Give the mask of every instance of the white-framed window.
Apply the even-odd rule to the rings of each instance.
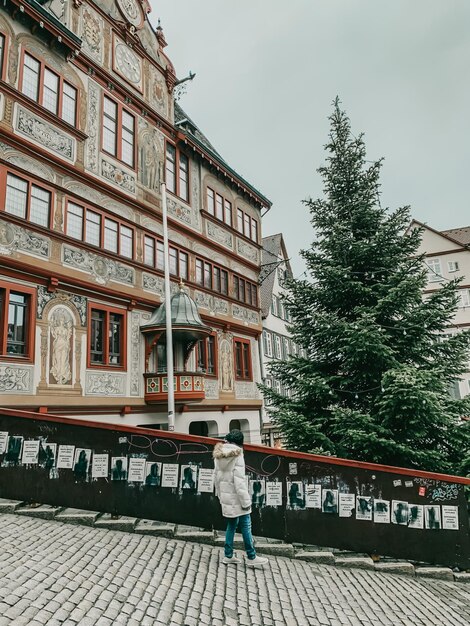
[[[274,379],[273,382],[273,387],[275,392],[279,394],[281,394],[281,385],[279,380]]]
[[[275,340],[275,357],[279,359],[281,358],[281,353],[282,355],[281,349],[282,351],[281,344],[281,337],[277,335],[276,334],[274,338]]]
[[[467,289],[460,289],[459,292],[460,299],[459,306],[464,308],[470,306],[470,291]]]
[[[283,337],[283,358],[285,361],[288,357],[290,353],[289,344],[289,340],[287,337]]]
[[[277,300],[275,296],[273,294],[272,298],[271,309],[271,313],[276,316],[277,316],[278,312],[277,305]]]
[[[272,336],[270,332],[265,330],[263,332],[264,354],[267,356],[272,357]]]
[[[459,271],[459,265],[457,261],[448,261],[448,269],[449,273],[453,273],[454,272]]]
[[[425,260],[428,268],[428,282],[439,282],[442,280],[440,259],[435,258]]]

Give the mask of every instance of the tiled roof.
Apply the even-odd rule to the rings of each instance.
[[[467,245],[470,244],[470,226],[468,227],[464,227],[453,229],[448,230],[440,231],[443,235],[448,236],[457,241],[463,245]]]
[[[263,202],[269,210],[272,203],[259,191],[232,168],[222,157],[207,138],[200,130],[197,126],[181,107],[175,101],[174,113],[175,123],[181,130],[186,132],[187,135],[191,137],[194,142],[203,148],[219,162],[226,171],[234,175],[246,187],[256,194]]]

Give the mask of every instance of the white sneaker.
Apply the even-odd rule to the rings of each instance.
[[[268,559],[263,557],[256,556],[254,559],[247,559],[246,562],[247,566],[255,568],[261,568],[268,563]]]
[[[226,557],[223,558],[223,564],[241,563],[240,559],[238,559],[235,555],[231,557],[230,558]]]

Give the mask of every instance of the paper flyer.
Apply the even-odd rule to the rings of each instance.
[[[195,491],[197,487],[197,483],[198,467],[194,465],[181,465],[181,489]]]
[[[8,432],[4,431],[0,431],[0,454],[4,454],[5,453],[7,448]]]
[[[355,494],[343,493],[339,493],[339,517],[351,517],[355,509]]]
[[[116,481],[123,481],[127,479],[127,457],[123,456],[124,457],[111,457],[111,480]]]
[[[178,487],[178,482],[179,464],[172,464],[162,463],[162,476],[161,487]]]
[[[92,478],[108,478],[109,464],[109,454],[94,454],[92,461]]]
[[[439,505],[425,505],[424,507],[425,529],[436,530],[441,528],[441,514]]]
[[[407,525],[409,517],[409,507],[408,502],[392,500],[392,506],[391,519],[392,523],[402,525]]]
[[[73,462],[74,456],[75,446],[71,445],[59,445],[57,457],[57,469],[73,469]]]
[[[338,490],[334,489],[322,489],[322,513],[330,513],[334,514],[338,513]]]
[[[446,530],[459,530],[459,525],[458,506],[442,505],[442,528]]]
[[[357,496],[356,503],[356,520],[371,521],[373,513],[373,504],[371,496]]]
[[[212,493],[214,490],[214,470],[206,468],[199,468],[198,491],[201,493]]]
[[[37,464],[38,462],[39,448],[40,440],[27,440],[23,442],[22,463],[25,464]]]
[[[249,491],[251,498],[252,506],[264,506],[266,497],[265,492],[266,491],[265,484],[265,480],[264,479],[260,480],[249,480]]]
[[[282,482],[276,482],[270,481],[266,483],[266,506],[282,506]]]
[[[305,502],[307,508],[314,508],[321,509],[321,485],[313,484],[307,484],[306,487],[306,504]]]
[[[145,483],[145,475],[146,459],[137,457],[130,457],[128,465],[128,476],[127,480],[130,482],[134,482]]]
[[[408,527],[416,529],[424,529],[424,518],[423,505],[411,504],[409,506],[409,520]]]
[[[288,481],[287,484],[287,504],[290,509],[301,509],[305,508],[306,502],[305,503],[304,486],[301,481],[294,481],[292,482]]]
[[[145,474],[146,474],[145,481],[145,486],[160,486],[161,478],[161,474],[162,462],[153,462],[146,461]]]
[[[374,523],[385,523],[389,524],[391,520],[390,513],[390,500],[374,499],[373,503]]]

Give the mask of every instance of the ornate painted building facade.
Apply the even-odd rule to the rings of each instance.
[[[146,0],[63,1],[6,0],[0,10],[0,392],[3,406],[33,409],[107,422],[166,428],[165,380],[158,337],[142,334],[163,299],[163,237],[160,183],[165,180],[168,191],[170,270],[174,290],[182,280],[211,334],[193,343],[176,378],[176,431],[213,435],[224,434],[230,427],[241,426],[250,441],[259,441],[262,399],[256,384],[261,379],[257,340],[262,330],[258,286],[261,257],[261,213],[271,205],[267,199],[229,167],[172,97],[177,73],[165,53],[166,42],[161,28],[153,29],[147,17],[150,8]]]

